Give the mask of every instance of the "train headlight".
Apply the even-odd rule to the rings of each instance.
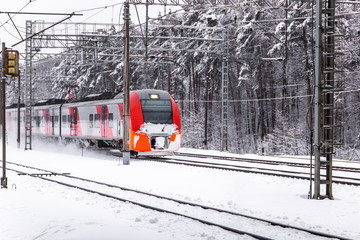
[[[140,127],[138,132],[142,133],[146,133],[145,134],[149,131],[145,128],[143,127]]]
[[[159,94],[149,94],[149,98],[152,99],[159,99]]]

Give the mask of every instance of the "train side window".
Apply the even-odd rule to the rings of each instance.
[[[49,110],[46,110],[45,117],[45,121],[47,124],[50,120],[50,115]]]
[[[40,127],[40,124],[41,120],[39,116],[35,117],[36,119],[36,127]]]
[[[93,114],[89,114],[89,128],[93,128],[94,126],[94,115]]]
[[[113,128],[113,113],[109,113],[109,128]]]
[[[40,118],[40,123],[41,127],[44,127],[45,125],[45,118],[42,116],[38,118]]]
[[[62,115],[62,127],[65,127],[66,125],[67,120],[67,116],[66,115]]]
[[[95,121],[94,126],[95,128],[99,128],[100,126],[100,114],[95,114]]]
[[[69,124],[71,125],[72,121],[72,116],[71,115],[67,115],[67,119]]]
[[[59,123],[59,116],[54,116],[54,126],[57,127],[58,127]]]

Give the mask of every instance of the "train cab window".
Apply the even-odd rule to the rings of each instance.
[[[100,128],[100,114],[95,114],[95,118],[94,127],[96,128]]]
[[[109,120],[108,125],[109,123],[109,128],[113,128],[113,113],[109,113]]]
[[[72,116],[71,115],[67,115],[67,121],[71,126],[72,120]]]
[[[93,114],[89,114],[89,128],[93,128],[94,126],[94,115]]]
[[[172,112],[172,108],[171,101],[169,100],[152,99],[149,99],[145,100],[141,100],[142,109],[143,111],[144,121],[145,123],[166,124],[171,124],[173,123]]]

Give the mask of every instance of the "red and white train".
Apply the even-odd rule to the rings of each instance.
[[[61,103],[54,101],[46,101],[34,105],[32,109],[32,135],[43,137],[57,137],[63,140],[76,140],[100,146],[104,146],[121,147],[123,138],[123,94],[119,94],[111,99],[82,101],[69,103]],[[130,149],[133,153],[141,155],[167,155],[172,154],[180,148],[181,138],[181,123],[179,110],[173,98],[165,91],[148,89],[133,91],[130,94]],[[17,108],[8,107],[6,111],[8,135],[15,135],[17,131],[17,118],[18,112]],[[21,131],[24,135],[25,122],[24,124],[25,109],[21,107],[20,114],[20,121]]]

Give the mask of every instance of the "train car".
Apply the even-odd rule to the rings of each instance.
[[[61,99],[53,99],[41,101],[37,103],[33,106],[32,113],[32,132],[33,136],[42,137],[40,136],[59,137],[61,132],[59,122],[59,116],[61,109],[61,105],[66,101]],[[23,117],[25,114],[23,112]]]
[[[80,102],[70,103],[63,104],[61,110],[61,136],[66,139],[79,139],[86,140],[92,143],[96,143],[100,146],[121,146],[123,137],[123,119],[122,115],[123,103],[123,99],[106,99],[104,100],[100,100]]]
[[[123,101],[122,94],[118,94],[113,99],[100,99],[89,101],[83,101],[68,103],[61,103],[57,101],[37,103],[33,106],[32,129],[33,136],[46,137],[57,137],[64,141],[69,140],[77,141],[117,148],[122,148],[123,134]],[[167,155],[172,154],[180,148],[181,140],[181,127],[180,114],[177,106],[173,98],[166,91],[146,89],[134,91],[130,92],[130,150],[137,155]],[[13,117],[18,110],[14,108],[7,108],[8,130],[9,134],[14,134],[17,119]],[[21,108],[22,128],[24,128],[24,109]]]

